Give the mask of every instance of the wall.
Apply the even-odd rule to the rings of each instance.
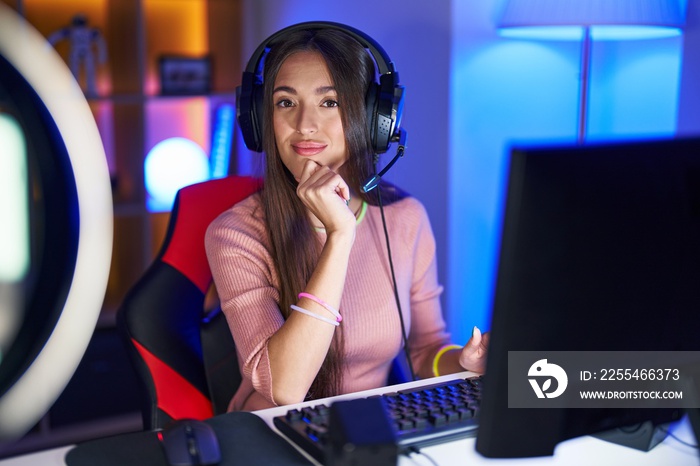
[[[698,111],[698,102],[700,102],[700,53],[697,52],[700,48],[700,0],[688,0],[688,6],[686,20],[686,30],[684,36],[684,47],[682,57],[682,68],[678,114],[678,133],[683,136],[700,135],[700,111]]]

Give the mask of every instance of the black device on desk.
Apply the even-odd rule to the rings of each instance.
[[[691,138],[552,147],[518,147],[512,150],[494,305],[481,420],[476,445],[477,451],[488,457],[517,457],[551,455],[558,441],[626,426],[639,426],[639,430],[626,435],[623,430],[611,431],[623,445],[628,438],[639,448],[650,448],[665,435],[656,429],[659,424],[678,419],[683,413],[678,409],[522,409],[508,408],[508,351],[700,351],[700,139]]]
[[[181,419],[171,423],[158,433],[158,437],[170,466],[201,466],[218,464],[221,460],[221,454],[216,434],[213,428],[205,422],[192,419]]]

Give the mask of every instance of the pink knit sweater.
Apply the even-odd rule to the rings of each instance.
[[[268,350],[268,340],[284,323],[279,307],[278,277],[271,256],[259,194],[254,194],[220,215],[209,227],[206,236],[206,248],[216,287],[237,348],[243,381],[229,406],[229,410],[255,410],[274,406]],[[394,295],[379,207],[369,206],[357,227],[355,241],[351,252],[346,282],[340,306],[345,344],[342,393],[346,393],[385,386],[392,361],[402,350],[401,328]],[[415,198],[408,198],[384,207],[393,262],[414,368],[420,367],[443,345],[449,343],[439,301],[442,289],[437,280],[434,236],[424,207]],[[325,240],[325,232],[319,232],[321,240]]]

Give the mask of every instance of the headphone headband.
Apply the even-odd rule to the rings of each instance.
[[[274,44],[290,34],[300,30],[313,30],[330,29],[342,31],[352,37],[371,53],[380,75],[378,83],[372,83],[365,97],[368,127],[374,153],[379,154],[386,152],[391,142],[398,140],[403,106],[404,87],[399,85],[398,74],[393,63],[383,48],[370,37],[358,29],[339,23],[323,21],[310,21],[296,24],[282,29],[268,37],[256,48],[243,73],[241,86],[236,89],[237,97],[236,101],[238,122],[246,145],[250,150],[262,152],[263,98],[263,83],[262,68],[263,58]]]
[[[356,28],[335,22],[323,21],[310,21],[289,26],[278,31],[267,38],[259,45],[252,55],[246,67],[245,72],[253,73],[257,73],[260,60],[271,44],[275,43],[278,39],[288,34],[301,30],[309,30],[332,29],[339,30],[350,35],[366,48],[368,49],[375,60],[380,74],[397,73],[393,63],[382,46],[369,36]]]

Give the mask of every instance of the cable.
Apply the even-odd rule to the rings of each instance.
[[[408,450],[407,455],[410,459],[412,454],[414,454],[422,456],[428,460],[431,464],[435,466],[439,466],[438,464],[431,456],[424,453],[421,450],[414,446],[410,446]]]
[[[388,257],[392,279],[395,298],[401,325],[404,351],[411,375],[411,381],[416,381],[416,375],[412,364],[404,320],[399,297],[390,246],[388,231],[385,218],[381,193],[381,188],[379,188],[377,194],[380,210],[387,249]]]
[[[698,449],[699,448],[697,444],[693,444],[681,439],[665,427],[661,426],[660,429],[672,438],[683,445],[696,449]]]

